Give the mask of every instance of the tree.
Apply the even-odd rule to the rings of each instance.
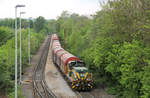
[[[56,32],[56,20],[49,20],[48,22],[47,29],[48,27],[48,32],[53,33],[51,32]]]
[[[45,17],[39,16],[39,17],[35,19],[34,26],[35,33],[36,31],[38,33],[44,29],[45,29],[45,25],[46,21],[44,18]]]

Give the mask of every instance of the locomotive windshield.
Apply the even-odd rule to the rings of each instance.
[[[76,71],[77,72],[80,74],[86,74],[84,73],[88,72],[87,68],[83,67],[74,67],[74,68]]]
[[[81,67],[85,67],[85,63],[83,62],[78,62],[77,65]]]
[[[80,61],[74,61],[76,62],[71,62],[70,66],[71,65],[73,67],[85,67],[85,63]]]
[[[78,72],[81,77],[85,77],[83,76],[88,72],[87,68],[83,67],[74,67],[75,71]]]
[[[80,69],[76,69],[76,73],[77,72],[80,74],[84,74],[88,72],[88,70],[86,69],[82,69],[82,67],[78,68]]]

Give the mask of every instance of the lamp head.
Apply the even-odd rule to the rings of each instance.
[[[21,7],[25,7],[25,5],[16,5],[15,8]]]

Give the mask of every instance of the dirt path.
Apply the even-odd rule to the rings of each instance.
[[[106,91],[105,89],[101,88],[97,89],[93,89],[91,92],[93,96],[94,94],[95,98],[115,98],[115,96],[113,95],[109,95]]]
[[[36,66],[37,65],[39,61],[43,50],[44,50],[44,46],[46,42],[47,38],[46,36],[46,40],[45,40],[36,54],[36,55],[33,56],[31,60],[31,65],[33,65],[25,69],[25,73],[22,77],[22,85],[21,86],[23,91],[23,95],[27,98],[33,98],[32,82],[32,77],[34,66]]]
[[[49,49],[49,53],[47,59],[46,67],[45,72],[45,79],[49,88],[50,88],[55,95],[59,98],[77,98],[76,94],[74,93],[63,78],[62,76],[53,63],[51,57],[51,52],[50,52],[51,50]]]

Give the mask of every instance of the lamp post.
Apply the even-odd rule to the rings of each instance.
[[[29,30],[28,39],[29,37],[28,44],[28,54],[29,64],[29,66],[31,62],[30,61],[30,21],[32,17],[29,17]]]
[[[15,8],[15,20],[16,18],[15,23],[15,98],[17,98],[17,8],[20,7],[25,7],[25,5],[16,5]]]
[[[20,12],[20,84],[22,80],[22,74],[21,76],[22,72],[22,66],[21,53],[21,15],[26,13],[24,12]]]

